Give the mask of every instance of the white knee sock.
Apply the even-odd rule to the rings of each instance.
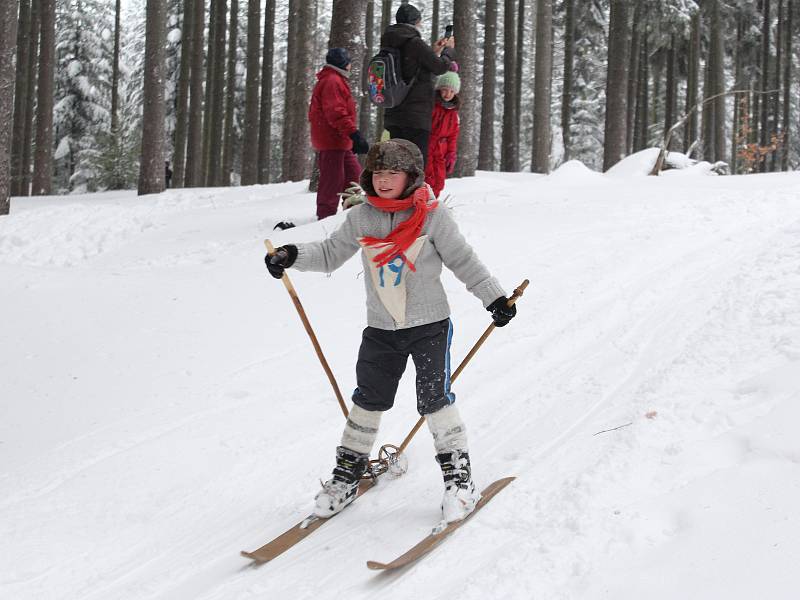
[[[378,411],[368,411],[355,405],[353,405],[350,411],[341,441],[341,445],[355,452],[369,455],[377,437],[382,412]]]
[[[466,451],[468,448],[467,443],[466,428],[461,418],[457,407],[453,404],[445,407],[434,413],[427,415],[426,419],[429,428],[433,436],[436,453],[451,452],[455,450],[462,450]]]

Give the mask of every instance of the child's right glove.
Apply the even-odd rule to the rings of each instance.
[[[504,296],[498,298],[489,305],[487,306],[487,310],[491,313],[494,324],[498,327],[504,327],[516,314],[516,306],[513,304],[508,307],[508,298]]]
[[[274,254],[265,256],[265,264],[270,274],[277,279],[281,279],[286,268],[290,268],[297,258],[298,251],[296,246],[292,245],[277,247]]]

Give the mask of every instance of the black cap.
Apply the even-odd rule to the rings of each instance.
[[[397,23],[401,23],[414,24],[421,20],[421,13],[415,6],[408,4],[402,4],[398,9],[395,16]]]
[[[329,49],[326,55],[326,63],[341,69],[345,69],[347,65],[351,63],[351,59],[348,52],[345,48],[337,48],[339,47]]]

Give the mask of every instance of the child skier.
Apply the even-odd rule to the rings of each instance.
[[[332,476],[316,496],[314,514],[322,518],[335,515],[355,499],[360,478],[366,471],[383,411],[390,409],[410,354],[416,368],[417,411],[426,416],[445,483],[442,511],[446,522],[461,520],[475,508],[480,496],[472,480],[466,433],[450,387],[450,345],[452,333],[449,305],[439,276],[444,263],[488,309],[497,327],[506,325],[516,313],[515,306],[508,307],[505,292],[484,266],[459,231],[449,209],[439,205],[424,181],[423,157],[417,146],[401,138],[374,144],[367,155],[365,168],[359,179],[367,200],[349,210],[343,224],[324,241],[282,246],[264,259],[271,276],[281,278],[285,268],[292,267],[302,271],[333,272],[360,249],[365,275],[368,326],[364,329],[356,366],[357,386],[352,397],[354,404],[345,425]]]
[[[425,180],[432,188],[434,195],[438,198],[444,186],[446,176],[452,174],[456,160],[457,141],[459,133],[459,117],[458,112],[460,101],[458,94],[460,90],[460,79],[456,71],[448,71],[438,77],[435,86],[436,92],[436,99],[432,117],[432,122],[428,150],[428,158],[425,171]]]

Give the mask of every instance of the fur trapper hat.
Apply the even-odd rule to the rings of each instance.
[[[411,196],[415,190],[425,184],[424,165],[422,154],[418,147],[413,143],[404,139],[395,138],[375,144],[371,147],[366,157],[365,166],[360,177],[360,185],[367,195],[373,196],[377,195],[372,182],[372,174],[378,170],[392,170],[403,171],[409,175],[408,185],[402,194],[404,198]]]

